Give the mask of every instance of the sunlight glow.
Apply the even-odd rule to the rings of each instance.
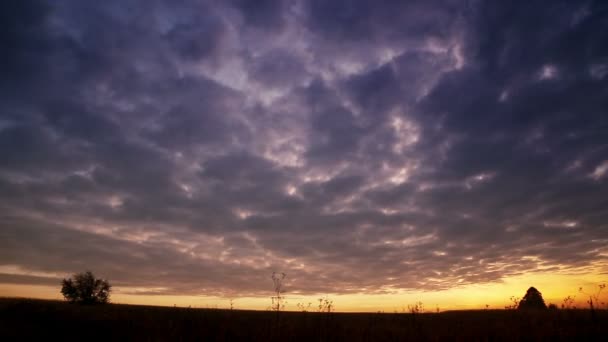
[[[457,285],[458,280],[452,289],[436,291],[397,290],[393,293],[379,294],[356,293],[350,294],[327,293],[321,294],[306,294],[284,293],[288,302],[287,311],[298,311],[297,303],[316,302],[320,297],[327,296],[333,300],[338,312],[404,312],[408,305],[420,301],[429,311],[434,312],[438,306],[441,311],[450,310],[477,309],[489,308],[494,309],[504,309],[506,305],[511,304],[509,298],[513,296],[521,298],[529,286],[534,286],[540,290],[547,304],[553,303],[559,306],[567,295],[575,296],[575,304],[582,308],[586,306],[585,297],[576,297],[581,286],[586,290],[593,289],[607,280],[599,274],[562,274],[553,272],[527,274],[508,277],[500,281],[480,284]],[[267,294],[257,297],[232,295],[227,297],[182,295],[162,295],[159,288],[133,288],[116,286],[111,298],[114,303],[188,307],[199,308],[229,308],[229,299],[233,298],[236,309],[266,310],[270,304],[269,297],[273,291],[271,282]],[[51,286],[0,284],[0,295],[52,299],[62,299],[58,286]],[[160,292],[152,295],[148,292]]]
[[[557,67],[553,65],[548,64],[543,66],[540,72],[539,77],[540,80],[547,80],[556,78],[558,73]]]
[[[608,172],[608,160],[606,160],[596,167],[592,174],[591,173],[590,177],[597,181],[604,177]]]

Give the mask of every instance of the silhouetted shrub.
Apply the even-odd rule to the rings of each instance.
[[[533,309],[548,309],[545,303],[541,293],[534,287],[530,287],[527,291],[526,294],[519,303],[518,309],[522,310]]]
[[[86,271],[87,272],[75,274],[72,278],[62,280],[62,287],[61,292],[67,301],[85,304],[101,304],[108,303],[111,290],[111,286],[107,280],[96,279],[92,272]]]

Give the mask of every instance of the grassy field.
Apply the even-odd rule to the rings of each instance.
[[[548,340],[608,340],[608,311],[570,310],[557,310],[541,312],[518,312],[514,310],[486,310],[415,314],[281,312],[278,316],[276,312],[158,307],[111,304],[96,306],[83,306],[57,301],[0,298],[0,341],[36,340],[41,341],[103,340],[108,341],[401,341],[405,340],[426,341],[482,341],[521,340],[525,341]]]

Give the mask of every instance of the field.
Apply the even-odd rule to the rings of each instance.
[[[459,341],[544,340],[608,340],[608,310],[556,310],[541,312],[520,312],[513,310],[452,311],[438,313],[342,313],[286,312],[254,311],[176,308],[111,304],[95,306],[83,306],[58,301],[0,298],[0,341],[36,340],[41,341],[101,340],[108,341],[344,341],[436,341],[455,340]]]

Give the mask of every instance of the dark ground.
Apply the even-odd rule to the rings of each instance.
[[[455,311],[451,312],[420,314],[338,313],[304,313],[282,312],[277,316],[275,312],[176,308],[111,304],[95,306],[83,306],[56,301],[0,298],[0,341],[72,341],[76,340],[93,341],[302,341],[401,341],[405,340],[426,341],[486,341],[589,340],[608,341],[608,311],[570,310],[559,310],[539,312],[522,312],[504,310]]]

